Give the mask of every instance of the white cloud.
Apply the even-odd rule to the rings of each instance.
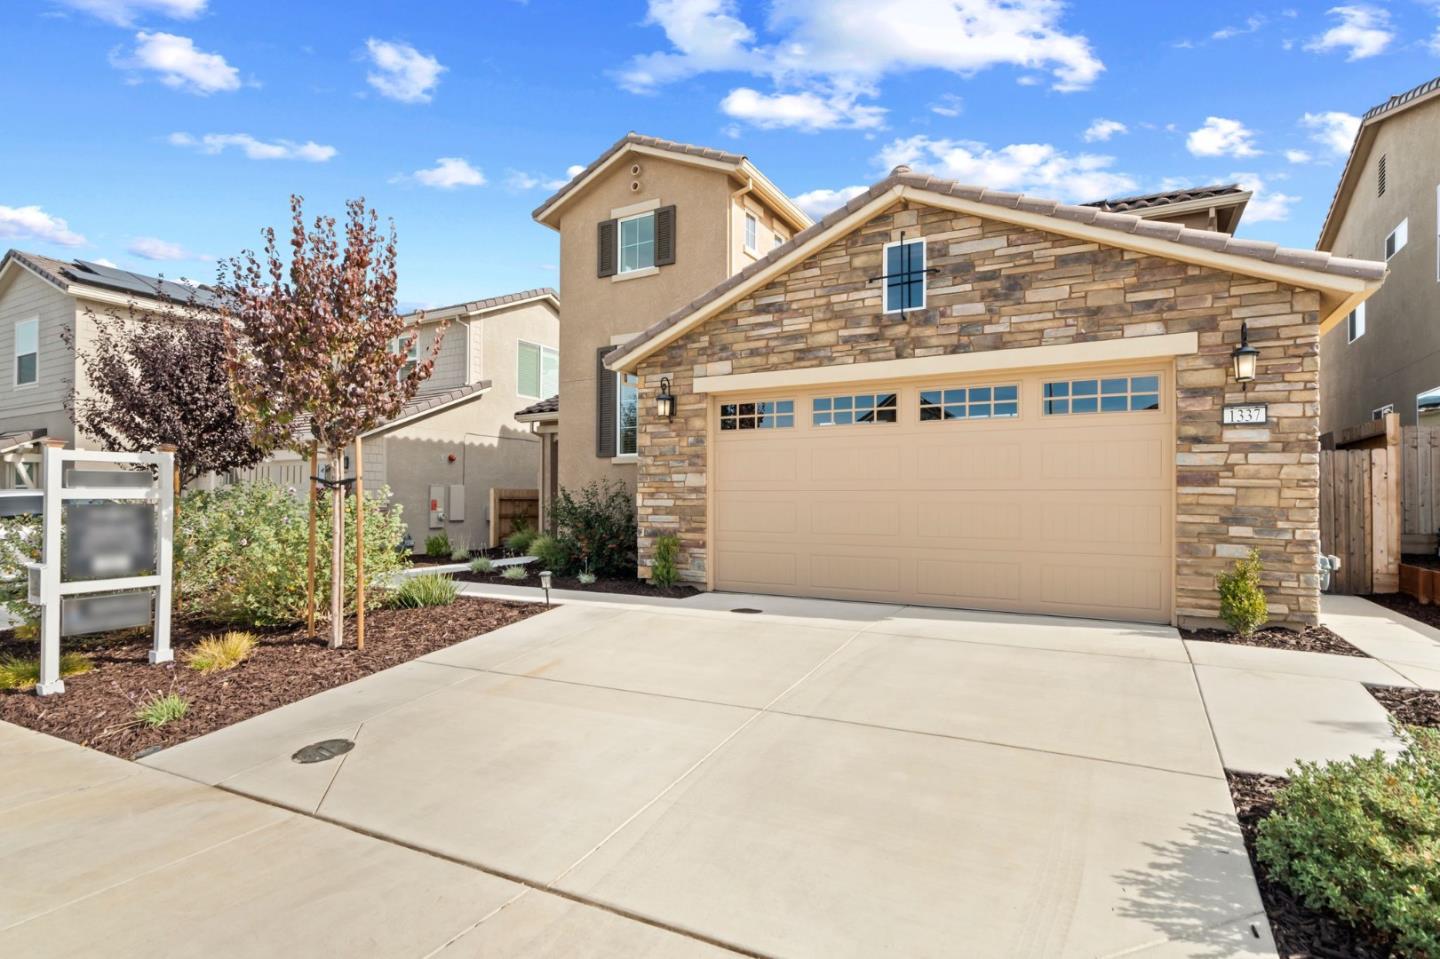
[[[963,111],[964,98],[952,93],[947,93],[941,95],[929,108],[932,112],[938,115],[951,118],[959,116]]]
[[[312,140],[303,143],[282,139],[271,141],[263,141],[245,133],[225,134],[206,134],[198,138],[182,131],[170,135],[167,141],[176,146],[190,147],[211,155],[219,154],[232,147],[239,149],[250,159],[261,160],[286,159],[322,162],[332,159],[338,152],[334,146],[319,144]]]
[[[857,104],[855,95],[839,93],[825,97],[811,92],[764,94],[746,86],[731,91],[721,102],[720,107],[725,114],[764,129],[788,127],[810,132],[827,129],[874,129],[883,126],[886,110],[880,107]]]
[[[86,243],[85,237],[70,230],[66,220],[44,212],[39,205],[16,207],[0,205],[0,238],[13,239],[36,239],[64,246],[79,246]]]
[[[480,170],[472,166],[463,158],[451,157],[441,157],[433,168],[416,171],[412,177],[424,186],[447,190],[468,186],[483,186],[487,181]]]
[[[548,190],[557,190],[568,182],[571,177],[557,178],[552,178],[517,170],[511,170],[507,172],[506,187],[514,191],[524,191],[542,187]]]
[[[1429,52],[1436,56],[1440,56],[1440,28],[1437,28],[1435,32],[1426,44]]]
[[[866,186],[855,185],[841,188],[837,190],[827,189],[816,189],[802,193],[792,198],[795,204],[812,219],[818,220],[828,213],[843,205],[851,199],[867,190]]]
[[[420,53],[415,47],[405,43],[386,41],[371,38],[366,41],[367,52],[375,70],[367,74],[367,82],[383,96],[405,103],[429,103],[441,74],[447,70],[435,57]]]
[[[119,268],[117,264],[107,258],[99,257],[92,261],[93,262],[99,265],[109,267],[115,269]]]
[[[1244,216],[1247,223],[1283,221],[1288,219],[1291,209],[1302,198],[1278,192],[1271,191],[1266,183],[1259,175],[1252,173],[1232,173],[1228,178],[1253,194],[1246,207]]]
[[[1307,151],[1298,149],[1288,149],[1284,151],[1284,157],[1288,162],[1296,164],[1302,164],[1310,162],[1312,158],[1311,154]]]
[[[1389,11],[1366,3],[1333,7],[1327,12],[1341,22],[1307,43],[1304,49],[1316,52],[1347,51],[1346,59],[1352,61],[1374,56],[1382,52],[1394,38]]]
[[[112,64],[123,69],[157,73],[161,82],[170,87],[201,95],[237,90],[241,85],[239,71],[227,63],[222,55],[199,50],[192,39],[168,33],[139,31],[135,36],[136,46],[129,57],[112,57]]]
[[[1341,111],[1326,111],[1318,113],[1305,113],[1301,119],[1301,124],[1312,131],[1311,139],[1327,147],[1330,152],[1337,156],[1348,156],[1361,122],[1361,118]]]
[[[1065,31],[1060,22],[1065,4],[1053,0],[776,0],[765,25],[775,41],[763,44],[742,17],[737,0],[650,0],[646,23],[663,29],[670,49],[636,56],[617,73],[619,85],[633,92],[650,93],[670,82],[708,72],[739,72],[770,79],[776,89],[764,98],[809,97],[834,107],[833,99],[876,96],[878,82],[888,75],[934,68],[968,76],[997,65],[1047,73],[1054,89],[1066,92],[1088,88],[1105,68],[1085,36]],[[756,107],[760,117],[774,122],[775,114],[800,109],[793,99]],[[852,115],[846,126],[856,126],[854,109],[835,111]],[[874,126],[872,111],[862,121]]]
[[[1254,133],[1238,120],[1209,115],[1201,127],[1189,133],[1187,137],[1187,148],[1194,156],[1219,156],[1248,157],[1258,155],[1259,151],[1253,145]]]
[[[151,14],[178,19],[193,19],[205,11],[208,0],[56,0],[63,6],[90,14],[113,25],[130,27],[140,15]]]
[[[582,173],[587,168],[583,165],[579,164],[575,164],[568,167],[565,172],[567,179],[572,179]]]
[[[177,261],[207,259],[193,254],[178,244],[151,237],[136,237],[127,248],[128,252],[147,260],[156,261]]]
[[[1267,18],[1258,14],[1247,17],[1243,26],[1228,26],[1218,30],[1211,34],[1211,38],[1217,40],[1226,40],[1234,37],[1256,32],[1266,24]]]
[[[1128,133],[1128,128],[1124,123],[1110,119],[1098,118],[1083,132],[1083,139],[1087,142],[1102,142],[1107,141],[1116,134],[1123,134]]]
[[[886,170],[901,163],[967,183],[999,190],[1023,192],[1069,201],[1090,201],[1134,191],[1138,182],[1128,174],[1112,171],[1114,157],[1086,153],[1068,154],[1049,144],[1012,144],[996,150],[974,141],[935,138],[920,135],[894,141],[882,150],[876,159]]]

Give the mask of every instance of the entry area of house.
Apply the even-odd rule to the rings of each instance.
[[[846,384],[713,397],[712,523],[715,587],[722,590],[1168,622],[1173,604],[1174,377],[1168,360],[1138,364],[1067,367],[996,375]]]

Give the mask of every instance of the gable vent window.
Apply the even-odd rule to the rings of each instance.
[[[758,220],[753,214],[745,213],[744,238],[745,249],[750,252],[757,252],[758,248]]]
[[[1408,217],[1400,223],[1386,238],[1384,246],[1384,258],[1388,261],[1404,248],[1408,241]]]
[[[1353,342],[1364,335],[1366,331],[1366,304],[1362,302],[1347,315],[1347,342]]]
[[[1378,161],[1377,168],[1377,196],[1383,196],[1386,190],[1387,176],[1387,156],[1382,154]]]
[[[889,313],[924,308],[926,293],[926,246],[923,239],[885,244],[882,261],[884,268],[884,312]]]

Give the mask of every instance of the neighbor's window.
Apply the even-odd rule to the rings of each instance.
[[[772,250],[782,245],[786,242],[785,237],[777,232],[772,234],[773,242]]]
[[[1381,420],[1387,414],[1394,412],[1394,403],[1383,406],[1373,410],[1371,414],[1373,420]]]
[[[31,385],[37,382],[38,374],[38,317],[16,322],[14,330],[15,342],[14,381],[15,386]]]
[[[1079,379],[1044,383],[1044,414],[1055,415],[1159,410],[1159,377],[1154,375]]]
[[[1384,248],[1384,256],[1387,261],[1403,249],[1408,241],[1408,217],[1400,223],[1386,238]]]
[[[637,453],[638,397],[638,378],[633,374],[617,372],[616,407],[617,422],[616,445],[617,455],[628,455]]]
[[[1000,385],[979,387],[961,387],[941,389],[921,389],[920,394],[920,420],[925,421],[961,419],[1008,418],[1018,416],[1018,385]]]
[[[757,251],[758,243],[758,222],[755,216],[749,213],[745,213],[745,226],[744,241],[746,250],[753,252]]]
[[[550,347],[519,340],[518,350],[517,395],[539,399],[556,395],[558,391],[558,351]]]
[[[884,298],[884,311],[888,313],[925,307],[925,242],[921,240],[888,243],[884,248],[883,260],[885,281]]]
[[[815,426],[846,425],[865,423],[897,423],[897,395],[893,393],[880,393],[816,398],[812,402],[812,421]]]
[[[733,404],[722,404],[720,424],[723,431],[738,430],[789,428],[794,426],[794,400],[770,400]]]
[[[653,211],[619,220],[619,245],[620,249],[619,272],[623,273],[655,267],[655,216]]]
[[[1362,302],[1347,315],[1347,342],[1353,342],[1365,334],[1366,330],[1366,303]]]
[[[1383,196],[1386,190],[1387,180],[1387,155],[1381,155],[1377,164],[1377,196]]]

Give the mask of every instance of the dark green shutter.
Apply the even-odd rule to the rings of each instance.
[[[655,212],[654,227],[655,257],[654,261],[656,266],[673,265],[676,261],[675,253],[676,233],[676,207],[671,205],[659,208]]]
[[[597,349],[596,368],[596,456],[606,458],[615,457],[617,448],[616,425],[617,417],[617,378],[615,373],[604,366],[605,357],[618,347],[608,346]]]
[[[615,275],[617,271],[618,255],[617,220],[612,219],[599,222],[598,228],[597,276],[602,278]]]

